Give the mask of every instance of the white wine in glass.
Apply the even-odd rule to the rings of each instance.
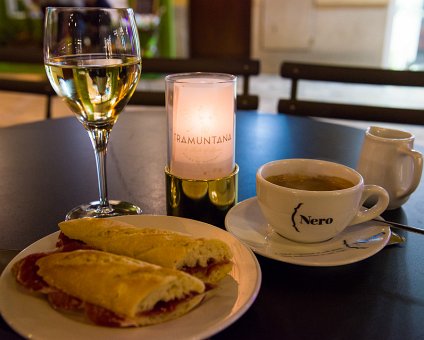
[[[89,217],[106,217],[141,213],[141,209],[132,203],[107,199],[106,154],[110,133],[119,115],[128,102],[136,88],[141,74],[141,55],[137,27],[132,9],[48,7],[46,11],[44,31],[44,61],[47,75],[56,93],[65,101],[89,134],[95,153],[100,200],[75,207],[66,215],[66,219]]]

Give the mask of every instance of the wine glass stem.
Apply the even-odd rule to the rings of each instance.
[[[88,131],[93,147],[95,155],[97,172],[98,183],[99,193],[99,206],[98,210],[105,213],[111,209],[108,199],[107,185],[106,168],[106,159],[107,145],[109,140],[110,130],[106,129],[93,128]]]

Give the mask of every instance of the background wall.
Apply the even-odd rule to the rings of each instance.
[[[331,5],[322,5],[320,1],[308,0],[253,0],[252,34],[252,57],[261,60],[262,72],[267,73],[277,73],[282,60],[289,60],[379,66],[383,66],[387,41],[386,34],[390,26],[390,19],[388,1],[383,1],[373,5],[367,4],[363,1],[356,5],[352,5],[352,1],[333,1]]]
[[[287,60],[378,66],[401,69],[405,68],[424,69],[424,39],[423,0],[252,0],[250,56],[261,61],[261,72],[266,73],[278,73],[281,62]],[[23,4],[31,4],[32,0],[0,0],[0,45],[9,43],[41,45],[41,31],[40,14],[30,6],[26,8]],[[191,0],[155,0],[161,4],[167,4],[169,11],[165,12],[174,23],[170,22],[165,26],[171,30],[166,35],[166,43],[172,47],[172,52],[165,56],[185,57],[189,55],[189,26],[188,6]],[[222,28],[223,22],[219,16],[211,16],[211,21],[206,24]],[[136,2],[141,0],[110,0],[115,5],[131,2]],[[217,30],[217,38],[225,37],[225,27],[223,31]],[[246,0],[231,0],[243,5]],[[195,0],[207,3],[211,0]]]

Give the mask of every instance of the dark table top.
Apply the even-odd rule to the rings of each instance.
[[[407,237],[407,242],[401,246],[387,247],[369,259],[349,265],[334,267],[306,267],[287,264],[257,255],[262,271],[262,285],[257,298],[250,309],[236,322],[213,338],[220,339],[256,339],[260,338],[297,339],[424,339],[424,236],[415,234],[398,232]],[[98,198],[94,156],[87,134],[75,118],[66,118],[0,129],[0,203],[2,210],[0,217],[0,248],[23,248],[44,236],[57,230],[57,223],[64,219],[66,212],[75,206]],[[356,166],[364,134],[362,130],[317,121],[309,118],[280,115],[258,114],[254,112],[237,112],[236,161],[240,167],[239,180],[239,202],[255,195],[255,172],[260,165],[272,160],[284,158],[316,158],[336,161],[352,167]],[[146,214],[166,214],[165,199],[164,167],[166,163],[166,118],[164,112],[124,112],[112,132],[108,155],[109,198],[127,200],[140,205]],[[385,213],[384,218],[421,227],[424,223],[421,206],[424,199],[424,189],[422,184],[401,209]],[[0,339],[19,338],[1,319]]]

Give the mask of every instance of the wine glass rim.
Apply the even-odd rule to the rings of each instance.
[[[133,12],[133,8],[119,7],[110,8],[108,7],[83,7],[79,6],[71,7],[53,6],[49,6],[45,9],[51,11],[51,10],[70,11],[121,11],[126,11]]]

